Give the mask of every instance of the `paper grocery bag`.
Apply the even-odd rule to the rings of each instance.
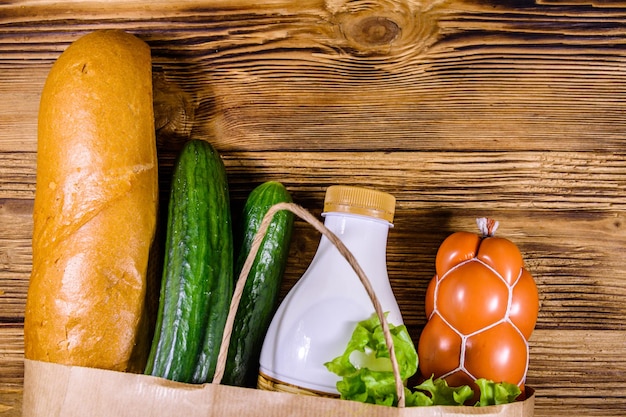
[[[292,203],[280,203],[270,208],[261,225],[237,283],[225,328],[213,383],[193,384],[174,382],[159,377],[43,362],[25,359],[23,417],[214,417],[358,417],[454,417],[465,416],[504,417],[532,417],[534,413],[534,391],[526,386],[527,399],[509,404],[483,407],[456,406],[404,407],[404,391],[387,322],[379,302],[367,278],[354,257],[338,238],[320,222],[304,209]],[[247,276],[273,215],[280,210],[289,210],[312,225],[332,242],[352,266],[370,296],[382,326],[393,366],[399,405],[395,407],[369,404],[345,400],[308,395],[220,385],[224,369],[233,322]]]
[[[440,406],[399,408],[367,404],[351,401],[220,385],[211,383],[196,385],[173,382],[162,378],[134,374],[26,360],[23,411],[23,417],[213,417],[358,417],[455,417],[464,416],[503,417],[533,417],[534,394],[524,401],[505,405],[482,407],[444,407]]]

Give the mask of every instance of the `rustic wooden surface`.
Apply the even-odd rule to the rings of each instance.
[[[0,416],[20,416],[22,373],[22,322],[30,265],[31,218],[36,166],[36,122],[39,94],[52,61],[77,37],[97,28],[122,28],[138,35],[152,46],[155,72],[172,88],[180,87],[178,100],[157,103],[180,110],[175,120],[159,119],[160,134],[171,144],[191,135],[210,140],[221,152],[227,165],[235,210],[254,184],[273,178],[284,182],[297,202],[318,214],[326,186],[338,183],[372,186],[397,195],[397,216],[389,241],[389,273],[407,323],[416,340],[424,323],[423,296],[433,271],[435,251],[446,235],[458,230],[475,230],[474,217],[488,215],[500,220],[499,235],[510,238],[519,246],[542,294],[538,326],[531,340],[531,359],[528,383],[537,390],[536,416],[626,416],[626,65],[626,2],[557,0],[470,1],[454,0],[381,0],[163,1],[58,2],[17,0],[0,3]],[[318,235],[301,221],[297,223],[284,290],[303,272],[317,245]],[[166,190],[174,149],[161,147],[161,182]]]

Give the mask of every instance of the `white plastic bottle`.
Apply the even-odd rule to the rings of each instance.
[[[375,311],[372,303],[354,270],[337,249],[326,237],[322,236],[319,246],[309,267],[287,295],[277,310],[266,335],[261,353],[258,388],[265,389],[334,395],[338,393],[335,385],[339,378],[323,365],[343,353],[357,323],[370,317]],[[355,257],[370,281],[384,311],[388,313],[388,321],[396,325],[403,324],[402,317],[388,279],[386,256],[387,239],[395,211],[395,197],[387,193],[365,188],[346,186],[332,186],[327,189],[324,205],[324,225],[337,235]]]

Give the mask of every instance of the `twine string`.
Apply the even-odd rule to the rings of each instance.
[[[304,208],[294,203],[277,203],[271,207],[265,215],[258,230],[253,239],[250,251],[243,266],[234,290],[225,326],[217,361],[215,373],[212,382],[214,384],[220,384],[224,374],[230,340],[237,310],[247,278],[268,228],[276,213],[283,210],[289,211],[311,225],[332,243],[349,263],[357,275],[365,289],[373,305],[380,322],[388,349],[392,365],[399,408],[405,408],[404,386],[401,377],[390,330],[381,305],[369,280],[354,256],[339,238],[314,216]]]

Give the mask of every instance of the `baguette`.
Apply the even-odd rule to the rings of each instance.
[[[147,44],[133,35],[117,30],[98,30],[80,38],[67,48],[53,65],[43,88],[38,119],[37,172],[33,219],[34,223],[32,247],[33,263],[26,305],[24,329],[25,357],[34,360],[123,371],[137,370],[142,366],[134,362],[137,345],[149,346],[140,333],[145,326],[146,293],[149,258],[156,228],[158,197],[157,161],[153,106],[151,55]]]

